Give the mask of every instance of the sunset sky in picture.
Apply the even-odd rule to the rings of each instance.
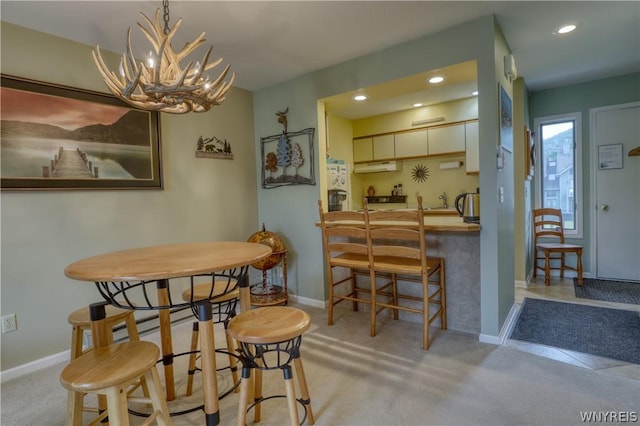
[[[7,88],[3,87],[1,91],[1,111],[3,120],[39,123],[54,125],[69,130],[74,130],[89,125],[100,124],[111,125],[131,109],[74,99]]]

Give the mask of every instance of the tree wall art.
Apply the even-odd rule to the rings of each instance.
[[[280,134],[261,138],[261,150],[263,162],[262,167],[262,187],[266,189],[289,185],[315,185],[313,146],[313,142],[315,131],[314,127],[295,132],[284,131]]]

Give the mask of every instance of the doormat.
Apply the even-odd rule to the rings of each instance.
[[[511,334],[510,339],[525,341],[619,360],[633,363],[640,364],[640,312],[605,308],[537,299],[525,298],[521,306],[517,322]]]
[[[581,298],[631,304],[640,304],[640,283],[627,282],[623,281],[604,280],[584,278],[582,287],[577,285],[577,279],[574,277],[574,289],[576,297]]]

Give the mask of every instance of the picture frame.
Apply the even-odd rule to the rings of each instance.
[[[513,122],[512,101],[509,95],[503,86],[499,82],[499,109],[500,131],[500,146],[505,150],[511,153],[513,152]]]
[[[534,177],[535,163],[535,156],[533,139],[532,135],[532,131],[525,124],[524,129],[524,172],[526,180],[530,180]]]
[[[623,144],[621,143],[619,144],[613,144],[599,145],[598,148],[598,159],[597,157],[598,170],[623,169]]]
[[[297,132],[284,132],[280,134],[261,138],[262,176],[262,187],[266,189],[292,185],[315,185],[314,161],[314,149],[313,144],[315,128],[308,128]]]
[[[112,95],[83,89],[48,83],[1,74],[0,143],[0,189],[4,191],[37,190],[147,189],[163,189],[159,113],[155,111],[145,111],[134,108]]]

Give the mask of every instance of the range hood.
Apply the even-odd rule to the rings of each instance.
[[[354,169],[354,173],[365,173],[388,172],[397,171],[402,170],[402,162],[396,161],[386,161],[382,162],[378,162],[359,164],[355,164]]]

